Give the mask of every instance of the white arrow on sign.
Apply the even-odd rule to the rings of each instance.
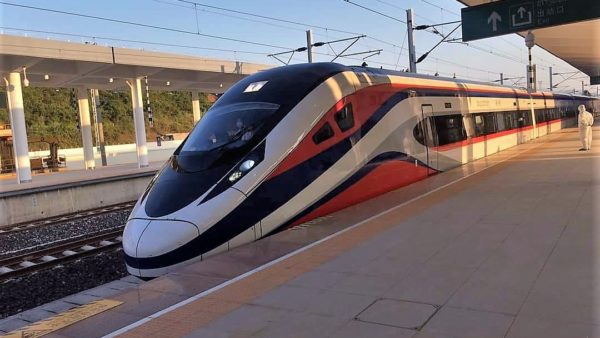
[[[492,24],[492,31],[497,31],[497,22],[501,22],[502,20],[501,16],[495,11],[494,10],[488,18],[487,22]]]
[[[523,7],[520,7],[517,11],[520,16],[521,20],[522,19],[524,18],[524,14],[528,11]]]

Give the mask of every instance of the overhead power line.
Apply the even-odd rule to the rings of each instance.
[[[179,4],[164,0],[153,0],[153,1],[170,5],[198,11],[203,11],[214,14],[263,24],[286,29],[300,31],[304,31],[308,28],[318,29],[327,32],[327,35],[316,33],[314,34],[328,38],[332,37],[337,39],[342,37],[330,35],[329,32],[334,32],[352,35],[352,36],[363,35],[368,39],[392,46],[400,48],[399,46],[377,38],[360,33],[324,26],[311,24],[285,19],[244,11],[228,8],[204,4],[199,2],[184,0],[171,0],[182,4]],[[228,14],[226,13],[235,13],[251,17],[259,18],[279,22],[296,25],[303,28],[295,28],[276,24],[269,22]],[[200,8],[206,8],[215,9],[218,11],[214,11]],[[360,45],[366,46],[365,44],[359,42]]]
[[[377,14],[396,21],[406,24],[406,21],[393,17],[383,13],[370,8],[351,1],[349,0],[342,0],[348,3],[366,10]]]
[[[322,26],[304,23],[296,21],[285,19],[278,18],[255,13],[247,12],[233,9],[210,5],[192,1],[186,0],[176,0],[176,1],[202,7],[240,14],[261,18],[280,22],[297,25],[304,27],[316,28],[324,30],[342,33],[354,35],[361,35],[360,33],[352,32],[329,27]]]
[[[91,39],[94,43],[96,39],[101,40],[143,44],[160,46],[193,49],[214,51],[227,52],[246,54],[262,55],[264,56],[269,53],[263,52],[250,51],[231,49],[226,49],[194,46],[160,42],[143,40],[127,39],[94,35],[86,35],[70,33],[42,30],[36,30],[13,27],[0,26],[1,29],[34,33],[50,34],[55,35]]]
[[[191,31],[169,27],[160,26],[147,24],[139,22],[129,21],[117,19],[103,17],[85,14],[65,11],[39,7],[12,3],[0,1],[0,4],[22,8],[48,12],[60,14],[80,17],[116,23],[135,26],[180,33],[201,36],[216,39],[254,45],[283,49],[292,49],[287,47],[240,39],[202,33],[195,31]]]
[[[241,16],[229,14],[225,12],[221,11],[212,10],[204,8],[198,8],[199,5],[195,3],[194,6],[189,6],[186,4],[174,3],[170,1],[162,0],[151,0],[155,2],[181,8],[189,9],[195,11],[195,19],[197,20],[198,11],[209,13],[226,17],[252,22],[258,23],[280,28],[297,31],[304,31],[306,29],[287,26],[282,25],[264,21]],[[179,0],[172,0],[177,1]]]
[[[441,6],[435,4],[429,1],[425,0],[420,0],[423,2],[429,5],[437,8],[448,13],[458,16],[460,16],[461,15],[457,13],[449,10]]]

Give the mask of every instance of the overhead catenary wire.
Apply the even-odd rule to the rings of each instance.
[[[388,18],[402,23],[406,24],[406,21],[393,17],[381,12],[377,11],[373,9],[359,4],[349,0],[343,0],[343,1],[353,5],[359,7],[363,9],[374,13]]]
[[[145,24],[109,18],[95,16],[78,13],[69,12],[37,7],[10,3],[1,1],[1,3],[13,6],[46,11],[69,15],[72,15],[101,20],[126,24],[135,25],[156,29],[160,29],[182,33],[211,37],[230,41],[246,43],[263,46],[279,48],[280,49],[292,49],[288,47],[279,46],[238,39],[231,38],[212,35],[172,28]],[[404,47],[391,44],[392,45],[400,48],[400,54]],[[381,42],[384,41],[371,37],[371,39]],[[323,27],[318,27],[324,29],[329,29],[333,31],[334,29]],[[194,4],[200,4],[195,2],[185,1]],[[287,20],[280,20],[287,22],[294,22]],[[265,16],[261,16],[267,18],[272,18]],[[209,6],[213,8],[217,6]],[[336,31],[342,31],[341,29]],[[297,24],[301,24],[296,22],[295,22]]]
[[[96,39],[101,40],[111,41],[152,45],[170,47],[205,50],[213,51],[228,52],[259,55],[267,55],[267,52],[245,51],[246,50],[229,49],[215,48],[186,45],[160,42],[143,40],[127,39],[94,35],[88,35],[42,30],[37,30],[13,27],[0,26],[0,29],[35,33],[48,34],[71,37],[86,38],[95,41]]]
[[[170,27],[151,25],[139,22],[130,21],[71,12],[12,3],[4,1],[0,1],[1,4],[23,8],[33,9],[56,13],[112,22],[154,29],[159,29],[169,31],[242,43],[246,43],[258,46],[287,50],[291,49],[288,47],[248,40],[238,39],[230,37],[200,33],[200,27],[196,16],[196,25],[194,30],[187,30]],[[297,21],[281,19],[253,13],[233,10],[222,7],[208,5],[193,1],[179,0],[172,0],[182,3],[188,3],[187,8],[193,8],[195,12],[206,9],[199,8],[210,8],[239,14],[255,16],[269,20],[274,20],[304,27],[308,26],[334,32],[342,32],[346,34],[355,33],[349,31],[335,28],[316,25],[309,25]],[[270,52],[259,52],[217,48],[201,47],[130,39],[110,38],[106,37],[105,40],[173,47],[219,51],[237,53],[244,53],[258,55],[266,55]],[[490,50],[477,46],[468,45],[472,49],[506,59],[519,64],[525,64],[520,58],[502,54],[496,51]],[[399,45],[367,35],[367,39],[394,47],[398,49],[398,53],[390,51],[383,51],[395,56],[399,59],[405,49],[404,44]],[[404,21],[376,10],[371,10],[377,14],[382,15],[399,22],[406,23]],[[229,14],[206,10],[210,13],[223,15],[235,18],[249,20],[248,18],[243,18]],[[450,61],[439,58],[430,57],[432,59],[451,64]],[[474,70],[474,68],[454,63],[456,65],[469,70]],[[68,37],[68,33],[48,32],[48,34],[63,34]],[[395,64],[387,63],[386,65],[397,68],[398,60]],[[289,29],[300,30],[295,28],[279,25],[281,27],[285,27]],[[104,39],[101,37],[87,36],[91,38]],[[344,1],[356,5],[355,1]],[[390,4],[380,0],[379,2],[390,5]],[[541,67],[546,67],[542,64],[537,65]],[[490,74],[495,72],[486,71]],[[375,63],[372,59],[370,62]],[[256,22],[262,21],[254,20]],[[272,23],[265,23],[272,25]]]
[[[342,33],[354,35],[361,35],[360,33],[347,31],[334,28],[311,24],[303,23],[296,21],[268,16],[260,14],[243,11],[211,5],[201,3],[187,0],[175,0],[182,3],[194,4],[197,6],[209,8],[240,14],[276,21],[291,24],[299,25],[304,27],[308,27],[315,28]]]
[[[517,57],[513,55],[506,53],[500,53],[496,51],[494,53],[494,49],[491,45],[478,41],[479,44],[486,46],[491,50],[485,50],[478,46],[472,46],[472,44],[466,45],[477,50],[495,55],[518,63],[525,64],[521,57]],[[421,0],[422,2],[458,17],[460,17],[460,14],[435,4],[430,1],[426,0]],[[382,0],[375,0],[378,2],[400,10],[406,10],[406,9]],[[497,37],[513,47],[522,51],[521,48],[516,45],[507,39],[503,37]],[[539,61],[545,62],[553,66],[557,66],[556,64],[542,58],[537,57]],[[433,22],[431,19],[422,16],[417,13],[415,15],[428,21]],[[545,68],[549,67],[542,64],[538,64]],[[436,33],[427,31],[431,33]]]
[[[314,32],[315,36],[320,36],[328,38],[332,37],[338,39],[342,37],[338,36],[329,35],[329,32],[334,32],[353,35],[363,35],[367,38],[372,40],[392,46],[397,47],[395,44],[389,43],[383,40],[360,33],[324,26],[311,24],[285,19],[278,18],[250,12],[210,5],[192,1],[182,0],[174,0],[170,1],[164,0],[152,0],[158,3],[161,3],[193,10],[196,11],[203,11],[209,13],[262,24],[285,29],[297,31],[306,31],[307,28],[317,29],[325,31],[327,35]],[[269,20],[300,26],[303,28],[296,28],[250,18],[250,17],[254,17]],[[228,12],[249,16],[249,17],[245,17],[229,14]],[[194,7],[187,6],[184,4],[193,4]],[[206,8],[215,9],[218,11],[204,9]],[[367,46],[363,43],[359,42],[360,45]],[[198,7],[202,7],[202,9],[198,9]],[[179,3],[171,2],[175,1]]]
[[[371,8],[355,3],[349,0],[344,0],[342,1],[347,2],[354,5],[366,10],[380,15],[403,23],[406,24],[406,22],[402,20],[393,17],[375,10]],[[517,62],[522,63],[519,59],[518,62],[515,58],[497,53],[491,53],[498,56],[503,57],[509,60]],[[398,9],[403,9],[403,8],[393,5],[381,0],[376,0],[379,2],[394,7]],[[435,33],[430,31],[424,30],[432,34],[437,34]],[[472,47],[479,50],[481,50],[481,48]],[[467,45],[470,46],[472,45]]]
[[[169,27],[147,24],[139,22],[130,21],[104,17],[93,15],[72,12],[47,8],[26,5],[18,4],[2,1],[0,1],[0,4],[17,7],[66,15],[98,20],[135,26],[180,33],[200,36],[210,38],[248,44],[274,48],[283,49],[292,49],[288,47],[240,39],[197,32]]]

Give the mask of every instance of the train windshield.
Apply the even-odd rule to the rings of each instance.
[[[202,119],[193,131],[181,149],[181,152],[208,152],[214,150],[228,148],[238,148],[249,143],[252,143],[263,126],[266,119],[278,109],[280,105],[264,102],[249,102],[241,103],[231,104],[211,109]]]

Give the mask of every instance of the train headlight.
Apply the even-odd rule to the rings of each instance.
[[[265,148],[265,142],[264,140],[259,144],[253,150],[229,171],[217,184],[205,197],[200,203],[200,204],[214,197],[229,188],[256,167],[264,160]]]
[[[250,159],[245,161],[240,165],[239,170],[243,172],[249,171],[255,164],[255,161]]]
[[[228,178],[230,182],[234,182],[239,179],[242,175],[242,172],[238,170],[234,172]]]

